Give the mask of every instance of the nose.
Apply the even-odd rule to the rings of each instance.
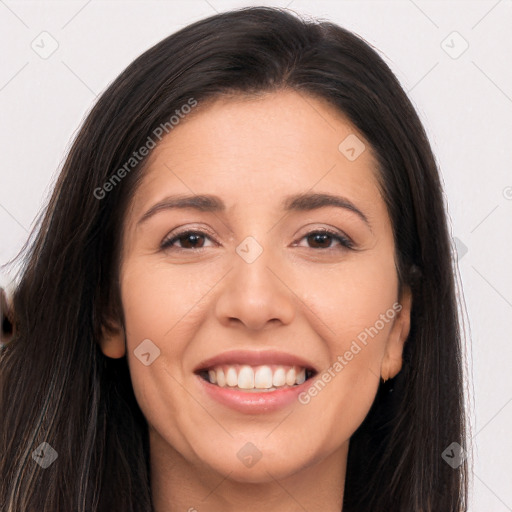
[[[295,314],[297,298],[293,292],[293,286],[287,282],[284,266],[278,262],[271,250],[266,249],[253,261],[247,260],[235,253],[233,268],[228,273],[223,281],[216,305],[216,315],[219,322],[223,325],[232,327],[234,323],[240,323],[250,330],[259,330],[280,324],[286,325],[291,323]]]

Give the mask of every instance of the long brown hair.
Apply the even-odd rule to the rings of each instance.
[[[459,512],[467,509],[468,478],[466,459],[454,468],[443,460],[442,452],[454,442],[465,448],[466,431],[463,368],[450,240],[438,170],[422,124],[398,81],[378,53],[359,37],[328,21],[305,20],[282,8],[251,7],[218,14],[194,23],[173,34],[143,53],[107,88],[89,114],[72,145],[52,195],[23,251],[23,262],[8,314],[2,323],[8,341],[0,351],[0,510],[7,512],[123,512],[151,510],[147,424],[134,397],[126,359],[106,359],[97,346],[102,327],[113,314],[123,319],[119,290],[120,233],[126,209],[143,172],[146,157],[129,169],[103,194],[104,186],[163,123],[192,98],[198,102],[198,111],[205,100],[227,93],[255,94],[287,88],[328,100],[333,107],[346,115],[371,144],[377,156],[380,183],[393,226],[399,282],[411,286],[413,293],[410,335],[405,346],[403,368],[396,377],[380,385],[371,410],[350,441],[343,512]],[[44,470],[32,455],[44,441],[54,449],[58,459]]]

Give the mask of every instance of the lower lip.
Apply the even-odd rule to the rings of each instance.
[[[239,412],[253,414],[270,412],[281,409],[295,402],[298,402],[298,395],[307,389],[311,384],[309,379],[302,384],[284,388],[273,391],[257,393],[258,392],[246,392],[240,391],[227,387],[222,387],[212,384],[204,379],[200,375],[195,375],[199,379],[200,385],[206,394],[218,402]]]

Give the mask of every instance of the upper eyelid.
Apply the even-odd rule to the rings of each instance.
[[[165,236],[164,241],[172,237],[181,236],[190,232],[205,233],[214,238],[217,236],[208,228],[203,226],[196,227],[192,225],[191,227],[184,227],[182,230],[180,227],[176,228],[169,233]],[[339,228],[333,227],[317,226],[319,227],[307,227],[308,231],[301,236],[306,236],[312,232],[321,231],[329,231],[337,235],[342,236],[348,239],[352,239],[345,231]],[[235,239],[234,238],[234,233],[230,229],[231,238]],[[319,224],[317,223],[309,223],[312,224]]]

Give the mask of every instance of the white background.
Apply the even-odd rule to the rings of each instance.
[[[402,83],[416,107],[427,130],[442,173],[453,236],[458,248],[460,274],[470,329],[467,333],[468,387],[471,398],[470,418],[472,425],[471,439],[474,449],[472,512],[512,512],[512,472],[509,466],[512,454],[512,259],[512,0],[443,1],[411,0],[383,1],[312,1],[252,2],[208,0],[117,1],[113,0],[49,1],[0,0],[0,113],[1,117],[0,264],[5,263],[19,251],[52,185],[75,133],[97,96],[139,54],[173,32],[194,21],[225,10],[250,5],[287,6],[296,12],[326,18],[358,33],[378,49]],[[59,48],[45,60],[30,46],[50,49],[53,38]],[[464,39],[470,47],[455,59],[465,46]],[[0,285],[7,281],[5,270]]]

